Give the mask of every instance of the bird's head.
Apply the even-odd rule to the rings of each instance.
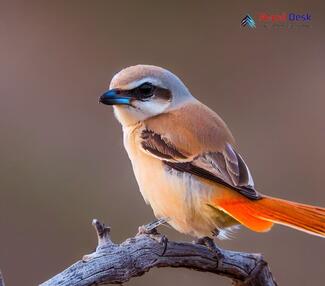
[[[194,99],[186,87],[179,78],[167,70],[159,67],[148,65],[136,65],[124,69],[115,75],[111,81],[109,90],[102,95],[99,99],[100,102],[107,105],[113,105],[115,114],[118,120],[125,126],[136,124],[136,123],[169,111],[183,105],[187,102]]]

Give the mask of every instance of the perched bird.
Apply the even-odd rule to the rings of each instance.
[[[104,104],[113,106],[116,117],[122,125],[124,138],[124,145],[132,164],[135,176],[144,199],[152,208],[156,217],[166,219],[171,226],[180,232],[197,237],[210,237],[214,234],[221,238],[226,238],[234,227],[242,225],[256,232],[265,232],[270,230],[274,223],[294,228],[318,236],[325,237],[325,208],[317,207],[270,197],[257,192],[249,169],[241,156],[234,148],[234,138],[224,121],[214,112],[195,98],[179,78],[169,71],[159,67],[147,65],[136,65],[124,69],[115,75],[110,84],[110,89],[100,97],[99,101]]]

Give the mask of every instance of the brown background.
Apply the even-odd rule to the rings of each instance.
[[[108,86],[112,76],[123,67],[139,63],[154,64],[168,68],[181,77],[195,96],[219,113],[227,122],[237,139],[240,151],[246,159],[253,173],[257,187],[263,193],[308,203],[325,206],[325,148],[324,79],[325,71],[325,8],[315,1],[225,1],[221,4],[216,1],[179,2],[151,1],[1,1],[0,10],[0,156],[0,265],[8,285],[34,285],[45,280],[95,248],[96,239],[90,224],[92,218],[98,217],[113,227],[113,240],[118,242],[135,233],[138,225],[151,221],[153,217],[150,207],[146,206],[138,190],[128,158],[122,146],[122,132],[109,107],[97,104],[97,98]],[[222,247],[243,251],[262,252],[268,261],[280,285],[324,285],[325,257],[324,240],[276,225],[268,234],[257,234],[243,229],[231,240],[219,242]],[[230,285],[228,280],[214,275],[179,269],[156,269],[142,277],[133,280],[127,285]],[[248,12],[254,17],[257,12],[279,13],[290,11],[312,14],[312,27],[299,29],[264,29],[258,21],[256,30],[242,29],[239,21]],[[163,230],[172,239],[191,239],[164,227]]]

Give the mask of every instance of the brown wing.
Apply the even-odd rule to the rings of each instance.
[[[182,160],[187,159],[187,156],[184,154],[179,151],[165,138],[164,138],[160,135],[149,130],[143,130],[141,134],[141,145],[144,150],[159,158],[163,160],[169,160],[177,162],[178,161]]]
[[[234,150],[230,144],[226,144],[223,152],[207,152],[194,157],[179,150],[174,145],[161,135],[149,130],[143,130],[141,136],[141,146],[144,151],[162,160],[164,164],[172,168],[181,172],[185,172],[222,184],[235,190],[247,197],[251,199],[258,199],[261,197],[254,188],[254,184],[249,169],[239,154]]]

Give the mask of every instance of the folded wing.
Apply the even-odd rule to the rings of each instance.
[[[141,146],[144,151],[161,160],[170,167],[181,172],[186,172],[199,177],[224,185],[238,192],[248,198],[255,200],[260,198],[260,196],[254,188],[253,180],[249,170],[242,158],[233,148],[229,143],[226,143],[223,151],[208,151],[201,154],[189,154],[183,150],[178,149],[174,144],[167,139],[151,130],[146,129],[142,131],[141,138]]]

